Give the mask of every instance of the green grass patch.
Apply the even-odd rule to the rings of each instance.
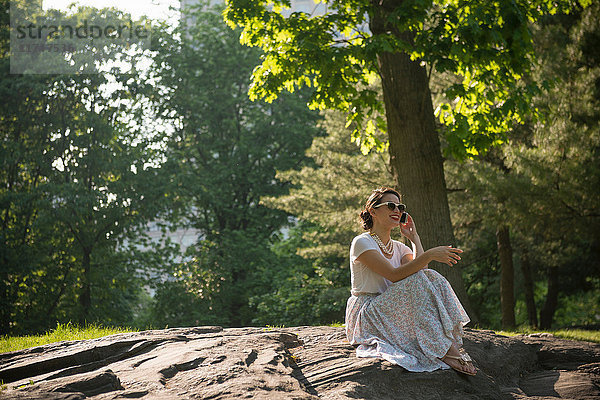
[[[263,329],[263,331],[271,331],[279,329],[286,328],[286,326],[284,325],[266,325]]]
[[[130,328],[111,328],[93,324],[82,328],[76,325],[70,323],[64,324],[59,323],[56,328],[41,335],[21,336],[14,337],[4,336],[0,338],[0,353],[3,353],[63,341],[93,339],[119,333],[132,332],[137,331]]]
[[[549,330],[540,331],[529,328],[520,328],[514,331],[507,331],[493,330],[498,334],[506,336],[528,335],[534,333],[548,333],[558,338],[591,342],[600,343],[600,330],[567,329]]]

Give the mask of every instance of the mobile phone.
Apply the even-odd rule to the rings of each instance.
[[[402,224],[406,223],[407,219],[407,213],[405,212],[403,212],[400,218],[400,223],[402,223]]]

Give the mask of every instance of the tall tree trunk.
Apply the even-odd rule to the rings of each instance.
[[[550,266],[548,269],[548,287],[546,299],[543,307],[540,312],[540,329],[550,329],[552,324],[553,317],[557,307],[558,303],[559,286],[558,267],[554,266]]]
[[[81,312],[79,322],[81,326],[84,326],[87,322],[91,306],[91,278],[90,273],[91,271],[90,252],[84,249],[83,254],[83,258],[82,262],[83,270],[82,284],[81,293],[79,297],[79,301],[81,308]]]
[[[514,295],[514,275],[513,254],[510,241],[509,228],[505,224],[498,227],[496,234],[497,238],[497,246],[500,260],[501,270],[500,293],[502,317],[502,329],[511,329],[515,327],[515,317],[514,308],[515,304]]]
[[[410,214],[414,219],[425,250],[440,245],[456,245],[451,222],[439,139],[435,127],[435,120],[428,77],[425,69],[418,61],[412,61],[407,53],[380,52],[377,57],[382,84],[388,130],[390,162],[393,174]],[[430,265],[447,278],[474,324],[479,320],[469,302],[459,266],[451,267],[441,264]],[[387,32],[385,22],[389,16],[383,3],[370,21],[371,31],[375,34]],[[412,39],[410,33],[395,33],[407,42]]]
[[[529,260],[529,256],[527,250],[523,250],[521,257],[521,266],[524,279],[524,284],[526,303],[529,325],[532,327],[537,328],[538,324],[536,307],[535,303],[534,290],[533,280],[531,272],[531,266]]]

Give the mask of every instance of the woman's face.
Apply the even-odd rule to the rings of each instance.
[[[376,208],[371,208],[370,212],[373,218],[374,228],[377,227],[381,228],[390,229],[397,227],[400,223],[401,211],[396,207],[392,210],[389,209],[387,205],[383,205]],[[395,195],[390,193],[386,193],[378,202],[378,204],[389,202],[400,203],[399,198]]]

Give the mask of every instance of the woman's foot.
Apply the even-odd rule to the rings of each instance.
[[[453,344],[450,348],[445,356],[441,360],[453,369],[457,371],[468,375],[473,376],[477,374],[477,369],[474,365],[469,355],[462,349],[460,350]]]

